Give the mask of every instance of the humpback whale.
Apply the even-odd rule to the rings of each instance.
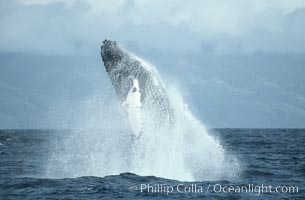
[[[208,134],[206,129],[202,123],[196,119],[185,104],[182,97],[176,88],[166,87],[158,73],[156,68],[148,63],[127,51],[115,41],[104,40],[101,49],[101,56],[107,73],[115,90],[116,95],[127,116],[130,127],[136,139],[132,141],[131,147],[132,149],[130,171],[137,174],[144,175],[152,175],[174,179],[183,180],[202,180],[208,177],[217,177],[223,170],[221,167],[224,160],[224,152],[222,146],[213,137]]]
[[[117,119],[121,120],[107,126],[101,131],[89,131],[90,135],[85,130],[64,138],[63,151],[57,151],[60,146],[55,148],[55,154],[51,156],[50,172],[57,177],[59,171],[62,177],[71,176],[75,177],[91,175],[100,177],[128,172],[143,176],[153,176],[184,181],[219,180],[226,180],[227,177],[235,174],[235,167],[226,163],[224,151],[219,142],[209,135],[205,127],[191,112],[186,105],[178,89],[173,85],[168,86],[163,83],[156,67],[135,56],[127,51],[114,41],[106,40],[102,43],[100,55],[122,109],[125,119],[110,112],[105,121]],[[79,149],[80,144],[83,148]]]
[[[124,50],[116,41],[104,40],[101,49],[101,56],[107,73],[114,87],[117,96],[120,102],[127,114],[129,123],[136,137],[140,137],[145,129],[145,121],[147,120],[154,121],[155,126],[162,128],[171,126],[175,122],[174,117],[174,112],[167,95],[161,80],[154,68],[140,59]]]

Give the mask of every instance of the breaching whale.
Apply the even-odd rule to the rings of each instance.
[[[206,129],[202,123],[194,117],[184,102],[176,88],[166,87],[159,76],[156,68],[143,60],[133,55],[120,46],[115,41],[105,40],[101,47],[101,56],[107,73],[114,87],[117,96],[126,113],[129,124],[136,138],[131,145],[132,150],[131,159],[130,171],[140,175],[151,175],[173,179],[194,181],[192,180],[204,180],[208,177],[214,179],[223,171],[222,164],[224,160],[224,152],[222,146],[212,137],[208,134]]]
[[[140,137],[145,129],[145,120],[154,121],[155,126],[162,128],[171,126],[174,122],[174,113],[162,82],[156,71],[151,66],[140,59],[124,50],[121,46],[118,45],[116,41],[104,40],[101,49],[101,56],[107,73],[115,89],[116,94],[127,114],[129,123],[136,137]]]

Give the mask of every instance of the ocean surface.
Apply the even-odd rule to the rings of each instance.
[[[59,140],[70,131],[58,130],[0,130],[0,199],[114,199],[118,198],[125,199],[248,199],[305,199],[305,129],[211,129],[210,133],[219,139],[225,150],[239,160],[242,169],[238,177],[234,180],[219,180],[195,182],[183,182],[151,176],[139,176],[128,172],[117,175],[102,177],[85,176],[81,177],[56,179],[44,176],[48,155],[55,137]]]

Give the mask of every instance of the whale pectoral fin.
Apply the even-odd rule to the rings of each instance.
[[[129,91],[127,95],[126,101],[123,103],[122,104],[128,116],[129,123],[134,133],[137,138],[142,135],[143,131],[143,118],[142,120],[143,115],[141,99],[141,95],[139,87],[139,84],[137,79],[133,79],[133,84]]]

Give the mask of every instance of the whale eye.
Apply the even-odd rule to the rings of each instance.
[[[134,87],[132,92],[137,92],[137,89],[138,88]]]

